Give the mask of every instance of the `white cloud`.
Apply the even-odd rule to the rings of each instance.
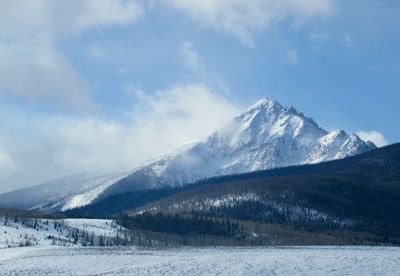
[[[87,90],[87,84],[78,74],[62,53],[56,50],[50,38],[44,36],[33,39],[20,41],[13,43],[0,43],[0,96],[10,96],[18,97],[33,102],[46,98],[50,98],[54,100],[58,103],[65,103],[78,106],[91,106],[91,102]],[[29,46],[24,44],[29,42]]]
[[[12,0],[14,1],[2,1],[0,11],[0,96],[10,96],[32,101],[54,99],[59,103],[64,103],[82,106],[92,106],[88,92],[88,85],[81,78],[65,56],[55,46],[58,38],[79,34],[94,28],[128,24],[135,21],[142,14],[142,7],[135,1],[113,0],[101,0],[97,1],[83,0],[64,1],[60,0]]]
[[[61,36],[81,33],[89,29],[97,27],[115,25],[123,25],[134,21],[143,13],[142,8],[135,0],[99,0],[95,1],[89,0],[71,0],[67,1],[59,0],[14,0],[1,3],[0,16],[0,33],[13,36],[17,35],[22,36],[29,36],[41,33],[45,33],[54,36]]]
[[[372,142],[379,147],[381,147],[389,144],[389,142],[387,141],[382,133],[375,131],[365,132],[367,131],[361,131],[357,132],[357,134],[362,140],[366,141],[370,141]]]
[[[89,58],[96,59],[103,59],[107,57],[107,55],[104,50],[99,47],[95,45],[93,45],[88,49],[88,53],[87,54]]]
[[[4,145],[15,166],[11,166],[9,160],[0,161],[0,169],[3,176],[10,176],[6,179],[0,179],[0,191],[33,184],[57,177],[81,172],[94,171],[106,172],[132,169],[143,162],[160,154],[188,142],[197,140],[210,133],[230,119],[238,112],[237,108],[226,100],[203,85],[186,85],[172,87],[149,95],[142,92],[137,92],[137,101],[124,123],[96,118],[74,118],[65,116],[41,117],[29,115],[21,115],[19,111],[0,110],[0,116],[6,119],[8,123],[0,126],[0,135],[3,139]],[[17,170],[19,173],[9,174]]]
[[[154,133],[149,137],[154,137],[154,144],[158,141],[164,141],[166,149],[178,146],[189,141],[196,140],[210,133],[217,128],[230,119],[238,112],[237,108],[228,102],[221,96],[215,93],[207,87],[203,85],[187,85],[183,86],[176,86],[166,90],[159,91],[152,96],[148,96],[143,93],[138,92],[139,103],[132,114],[134,125],[138,126],[139,132],[143,132],[145,138],[150,133]]]
[[[201,60],[200,56],[195,48],[193,43],[189,41],[182,43],[180,50],[180,54],[183,60],[184,64],[189,70],[190,73],[194,75],[196,81],[207,84],[207,86],[214,87],[218,88],[215,90],[221,91],[226,93],[229,91],[228,87],[224,81],[220,78],[218,73],[214,72],[209,72]]]
[[[16,166],[14,162],[14,161],[9,154],[2,149],[0,147],[0,181],[4,181],[5,180],[9,177],[13,175],[16,171]]]
[[[184,42],[181,46],[180,53],[183,60],[184,64],[189,70],[192,73],[199,79],[204,82],[222,85],[222,81],[217,78],[216,74],[209,74],[206,69],[201,59],[192,42]]]
[[[344,34],[341,40],[342,44],[348,48],[354,48],[355,46],[354,40],[353,40],[352,36],[351,36],[348,34]]]
[[[183,58],[186,65],[192,70],[196,72],[203,72],[204,70],[198,55],[197,51],[195,51],[194,47],[192,42],[186,42],[182,44],[181,49],[181,54]]]
[[[172,7],[184,13],[196,22],[203,26],[230,33],[241,39],[242,42],[250,46],[254,46],[253,33],[265,30],[276,24],[286,20],[293,20],[296,25],[316,17],[323,17],[331,14],[333,10],[332,0],[249,0],[245,1],[241,0],[204,0],[200,1],[196,0],[167,0],[158,2],[167,3]]]
[[[123,0],[104,0],[100,1],[86,0],[85,1],[79,0],[65,1],[59,0],[56,7],[54,8],[55,12],[52,15],[58,15],[57,12],[64,14],[67,18],[58,18],[58,24],[57,29],[61,29],[65,28],[67,32],[82,32],[95,27],[114,25],[124,25],[133,22],[140,16],[141,16],[143,11],[141,7],[136,1],[130,0],[129,1]],[[71,24],[65,24],[64,19],[68,20],[71,15],[73,19]],[[69,13],[65,12],[66,9]]]
[[[329,34],[321,33],[314,33],[309,36],[309,38],[310,40],[315,41],[321,41],[321,42],[330,40],[331,38]]]
[[[290,64],[297,65],[299,64],[299,60],[297,52],[295,49],[290,49],[289,47],[286,51],[285,61]]]

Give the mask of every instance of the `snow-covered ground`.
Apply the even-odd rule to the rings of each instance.
[[[20,252],[21,248],[7,249],[0,250],[0,275],[7,275],[230,275],[364,275],[399,275],[400,267],[400,248],[344,247],[321,247],[243,248],[184,248],[156,250],[132,248],[57,247],[41,248]]]
[[[70,227],[82,230],[84,230],[89,233],[93,233],[98,236],[101,235],[109,237],[113,237],[116,236],[117,232],[117,226],[120,230],[121,227],[115,224],[112,220],[102,219],[64,219],[63,222],[66,225]]]
[[[20,218],[16,223],[15,218],[9,218],[6,224],[4,217],[0,217],[0,275],[172,275],[316,275],[399,275],[400,267],[400,248],[388,247],[279,247],[248,248],[244,247],[229,248],[225,247],[207,248],[142,249],[134,247],[83,247],[81,239],[75,244],[73,239],[75,231],[84,231],[93,235],[112,238],[116,236],[120,227],[114,224],[111,220],[73,219],[58,220],[32,219],[23,223]],[[29,246],[24,245],[28,240]]]
[[[75,230],[84,231],[95,236],[114,237],[117,235],[117,230],[121,228],[110,220],[96,219],[69,219],[59,220],[37,219],[27,219],[23,220],[22,218],[9,217],[5,224],[5,217],[0,217],[0,250],[9,247],[25,247],[29,246],[44,247],[61,244],[71,246],[79,246],[81,243],[80,239],[76,244],[74,244],[72,235]]]
[[[47,237],[51,236],[55,237],[59,239],[67,239],[67,229],[56,229],[54,226],[54,221],[49,220],[45,220],[37,219],[39,220],[32,219],[23,223],[20,218],[16,223],[14,218],[9,218],[5,224],[5,218],[1,216],[0,221],[0,250],[4,248],[11,247],[41,246],[41,247],[50,245],[53,241]]]

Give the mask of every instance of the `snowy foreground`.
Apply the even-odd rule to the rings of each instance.
[[[400,248],[343,247],[305,247],[263,248],[209,248],[199,249],[191,248],[165,249],[112,248],[76,247],[54,247],[42,248],[28,247],[26,248],[12,248],[0,250],[0,275],[7,275],[231,275],[364,275],[399,275],[400,267]]]
[[[121,234],[123,229],[110,220],[74,219],[57,220],[33,219],[26,221],[20,219],[10,218],[5,223],[5,217],[0,217],[0,275],[184,275],[339,275],[400,275],[400,248],[366,247],[286,247],[230,248],[226,247],[208,248],[143,249],[135,247],[85,247],[86,242],[81,237],[84,232],[88,237],[108,239],[112,239]],[[81,233],[78,239],[74,242],[75,233]]]

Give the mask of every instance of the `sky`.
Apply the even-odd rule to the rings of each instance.
[[[400,0],[174,0],[0,0],[0,193],[74,174],[89,172],[111,172],[132,169],[143,162],[169,150],[202,138],[263,97],[274,99],[284,105],[295,107],[328,130],[343,129],[381,146],[400,141],[400,32]]]

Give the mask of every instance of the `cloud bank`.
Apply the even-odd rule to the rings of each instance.
[[[10,123],[0,126],[0,135],[3,139],[3,145],[8,151],[0,151],[0,191],[30,185],[53,178],[81,172],[105,172],[127,170],[132,169],[147,160],[190,141],[195,141],[209,134],[229,120],[238,112],[238,108],[202,84],[192,85],[176,86],[153,93],[149,95],[141,91],[137,92],[136,102],[124,123],[117,121],[92,117],[86,118],[76,118],[58,115],[50,116],[29,116],[21,115],[18,111],[0,110],[0,115]]]

